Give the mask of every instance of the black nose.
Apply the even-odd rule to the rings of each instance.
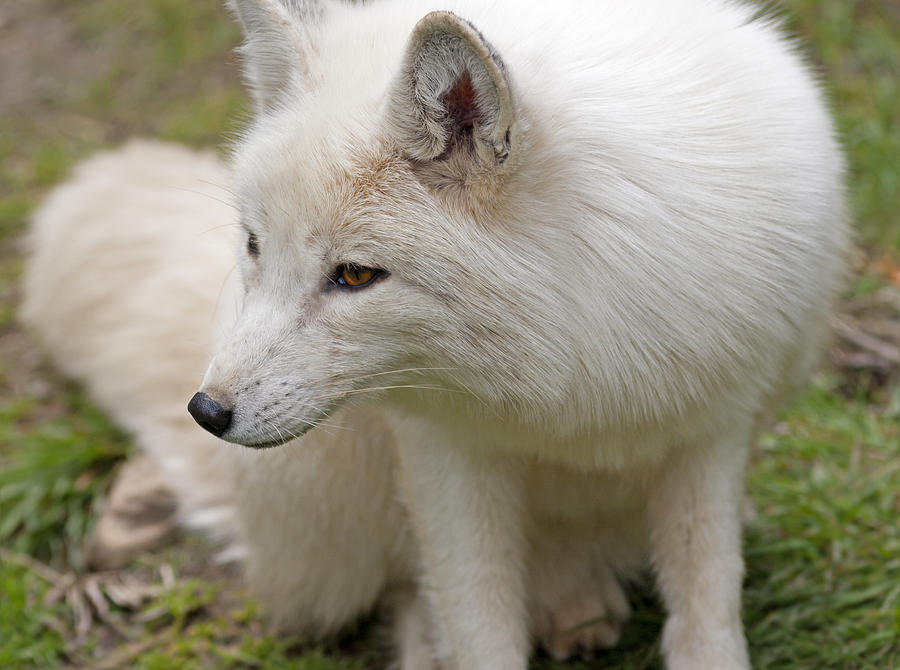
[[[206,430],[217,436],[221,436],[229,426],[232,416],[232,411],[225,408],[204,393],[198,392],[193,396],[188,405],[188,411],[198,424]]]

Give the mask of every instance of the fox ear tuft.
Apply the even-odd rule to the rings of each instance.
[[[322,3],[318,0],[227,0],[227,4],[237,18],[243,30],[245,40],[239,50],[244,62],[245,77],[254,97],[258,113],[273,107],[285,92],[295,87],[302,89],[308,78],[308,54],[310,50],[310,31],[317,23],[323,11]]]
[[[507,161],[517,134],[512,94],[505,66],[496,51],[471,24],[448,11],[428,13],[415,27],[409,41],[401,70],[391,92],[388,122],[406,154],[415,161],[443,160],[462,153],[468,162],[474,161],[484,168],[493,169]]]

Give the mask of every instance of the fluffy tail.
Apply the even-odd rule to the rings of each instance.
[[[30,260],[25,278],[22,318],[36,333],[59,368],[85,385],[89,394],[122,426],[134,433],[140,446],[158,462],[176,491],[182,520],[220,536],[231,537],[234,531],[228,447],[198,428],[184,409],[200,380],[221,323],[227,322],[237,305],[233,277],[236,211],[229,198],[230,176],[216,157],[176,146],[133,140],[121,148],[97,156],[79,166],[66,182],[54,190],[35,216],[29,240]]]

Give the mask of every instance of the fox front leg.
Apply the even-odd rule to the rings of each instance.
[[[746,670],[750,668],[740,612],[743,570],[740,511],[744,470],[749,442],[747,433],[721,440],[707,448],[682,450],[669,459],[655,482],[647,510],[651,538],[651,557],[668,615],[663,631],[662,649],[667,670]]]
[[[511,458],[495,454],[484,454],[446,444],[431,429],[419,441],[400,447],[403,487],[421,553],[424,585],[436,631],[437,652],[444,667],[454,670],[525,670],[529,648],[523,584],[522,475],[520,466]]]

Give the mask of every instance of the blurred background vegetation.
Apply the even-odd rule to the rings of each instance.
[[[0,668],[233,668],[256,667],[316,670],[378,667],[385,657],[370,625],[315,649],[299,640],[269,637],[230,571],[210,565],[208,549],[199,538],[184,538],[174,547],[115,573],[96,575],[85,571],[80,547],[117,463],[129,452],[130,442],[74,387],[56,377],[14,319],[22,260],[20,239],[34,206],[78,159],[137,134],[202,146],[220,146],[241,124],[247,109],[232,50],[239,35],[218,0],[32,0],[0,4]],[[851,166],[849,186],[859,244],[855,272],[826,368],[760,443],[748,486],[760,516],[748,529],[745,617],[755,668],[900,669],[900,393],[892,353],[900,340],[900,4],[895,0],[786,0],[780,8],[829,90]],[[536,659],[535,668],[659,668],[656,641],[662,616],[649,588],[636,590],[636,613],[620,648],[594,660],[564,665]]]

